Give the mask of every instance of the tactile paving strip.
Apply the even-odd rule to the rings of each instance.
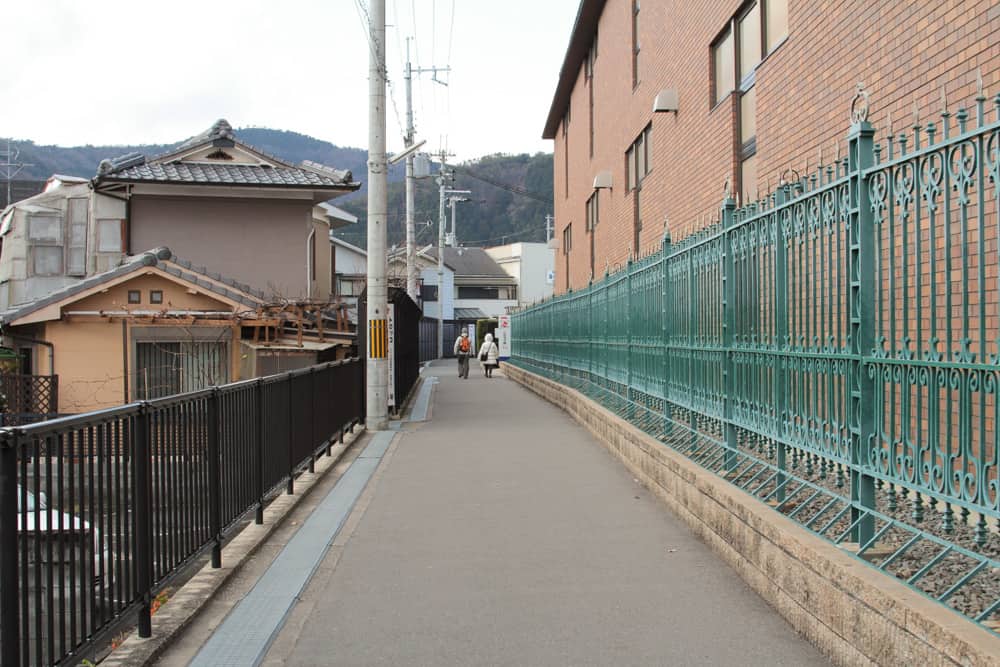
[[[395,433],[390,431],[376,432],[371,441],[276,558],[250,592],[237,604],[190,664],[199,667],[243,667],[260,663],[274,638],[280,630],[291,608],[319,565],[391,443]]]

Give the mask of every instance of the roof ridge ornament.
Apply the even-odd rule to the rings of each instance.
[[[209,131],[209,138],[222,138],[220,137],[232,138],[233,133],[233,129],[229,122],[225,119],[218,119],[212,126]]]
[[[869,114],[870,102],[870,95],[864,87],[863,81],[856,84],[856,91],[851,104],[850,111],[850,115],[852,123],[858,123],[867,122]]]

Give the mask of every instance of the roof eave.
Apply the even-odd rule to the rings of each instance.
[[[556,89],[542,134],[542,139],[554,139],[568,103],[580,68],[590,48],[606,0],[582,0],[580,4],[561,69]]]
[[[342,193],[353,192],[361,188],[361,182],[356,182],[333,185],[260,183],[218,182],[170,180],[150,179],[137,179],[118,177],[109,175],[96,177],[93,182],[95,188],[99,187],[104,184],[139,184],[162,185],[195,186],[263,188],[272,189],[292,189],[321,190]]]

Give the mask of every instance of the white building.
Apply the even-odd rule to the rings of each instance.
[[[39,299],[81,280],[86,276],[110,270],[120,263],[124,254],[126,206],[124,200],[92,192],[88,179],[56,175],[50,178],[43,193],[14,203],[0,214],[0,235],[3,251],[0,257],[0,310]]]
[[[495,261],[500,268],[517,281],[517,299],[518,305],[524,306],[553,296],[554,285],[555,250],[544,243],[531,243],[521,242],[489,248],[484,251]]]

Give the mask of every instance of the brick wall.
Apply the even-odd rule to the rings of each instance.
[[[639,251],[644,254],[660,243],[666,220],[673,240],[681,239],[716,217],[726,178],[736,179],[734,94],[713,106],[711,95],[711,44],[743,4],[735,0],[642,0],[639,24],[640,50],[639,83],[633,90],[631,67],[631,0],[607,0],[598,26],[598,55],[594,66],[595,144],[593,157],[589,151],[589,85],[580,66],[570,100],[571,118],[565,137],[561,125],[554,136],[556,237],[570,223],[574,230],[567,277],[565,257],[556,258],[557,292],[585,285],[590,277],[590,240],[585,229],[587,199],[592,195],[594,175],[609,169],[613,175],[613,189],[600,191],[600,222],[594,237],[596,277],[626,261],[633,244],[633,194],[625,190],[625,152],[645,126],[652,121],[651,170],[643,185],[643,226]],[[981,0],[939,0],[931,2],[788,0],[788,38],[760,63],[756,74],[758,188],[762,194],[775,186],[782,171],[790,166],[802,173],[807,162],[815,169],[821,148],[828,163],[838,140],[845,156],[850,104],[857,81],[863,81],[871,95],[870,121],[880,130],[875,139],[884,141],[887,114],[891,113],[896,130],[913,125],[912,107],[916,100],[921,122],[939,121],[941,89],[944,85],[952,113],[960,106],[974,107],[977,68],[981,69],[987,96],[1000,92],[1000,4]],[[651,114],[653,99],[662,88],[677,89],[680,113]],[[568,197],[565,178],[566,159],[569,163]]]

